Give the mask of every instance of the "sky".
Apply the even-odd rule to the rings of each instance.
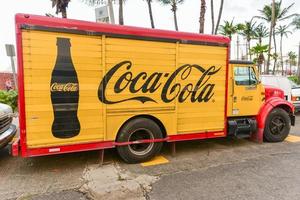
[[[6,55],[5,44],[15,44],[15,38],[14,15],[17,13],[22,13],[44,15],[46,13],[50,13],[57,17],[61,17],[61,15],[55,15],[55,8],[52,8],[50,0],[11,0],[4,3],[0,8],[0,71],[11,71],[10,59]],[[264,4],[270,4],[271,0],[225,0],[221,24],[225,20],[230,20],[234,19],[234,22],[239,23],[251,20],[252,16],[260,15],[259,14],[258,10],[263,8]],[[198,32],[199,26],[200,0],[186,0],[185,3],[178,7],[178,23],[180,31],[189,32]],[[126,25],[129,25],[143,27],[150,27],[150,23],[146,1],[138,0],[127,0],[124,7],[124,20]],[[68,9],[68,18],[89,21],[95,21],[95,7],[86,5],[82,0],[71,0]],[[174,30],[173,14],[172,13],[169,6],[164,6],[154,0],[153,7],[153,11],[156,28],[163,29]],[[292,34],[288,39],[284,39],[283,54],[285,55],[289,51],[298,52],[298,47],[300,40],[300,31],[294,31],[291,27]],[[207,9],[206,16],[205,33],[209,34],[211,31],[211,12],[210,1],[207,0]],[[296,12],[300,13],[300,0],[282,0],[283,7],[286,7],[295,1],[295,4],[291,10],[291,14]],[[232,43],[232,53],[231,58],[235,59],[236,55],[236,37],[234,37]],[[214,0],[215,14],[215,18],[217,18],[220,0]],[[114,4],[115,17],[117,23],[118,21],[118,6]],[[245,53],[245,47],[241,46],[240,53]],[[290,22],[290,19],[281,23],[284,24]],[[268,39],[265,39],[264,43],[268,43]],[[256,41],[252,41],[252,45],[255,45]],[[241,36],[239,36],[240,40],[244,40]],[[279,43],[279,36],[278,38],[278,45]]]

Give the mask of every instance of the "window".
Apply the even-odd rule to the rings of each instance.
[[[238,85],[255,85],[259,82],[258,81],[256,77],[254,69],[251,67],[236,67],[234,68],[234,72],[235,84]]]

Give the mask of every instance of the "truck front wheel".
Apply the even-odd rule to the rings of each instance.
[[[264,132],[264,137],[265,141],[270,142],[280,142],[284,140],[288,136],[291,126],[291,121],[289,116],[287,112],[284,110],[280,108],[274,108],[269,114],[266,121]]]
[[[145,118],[138,118],[130,121],[121,129],[118,135],[117,142],[131,142],[140,140],[159,139],[163,137],[162,131],[158,125],[153,121],[149,119]],[[123,160],[128,163],[138,163],[146,161],[150,159],[160,152],[163,144],[161,142],[157,143],[139,143],[122,146],[117,146],[118,153]]]

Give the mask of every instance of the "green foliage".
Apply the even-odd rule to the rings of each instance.
[[[292,25],[296,26],[295,27],[295,29],[300,29],[300,16],[299,15],[295,18],[294,19],[292,23]]]
[[[297,56],[295,52],[291,51],[289,52],[288,53],[289,61],[291,65],[296,65],[296,60]]]
[[[18,105],[17,106],[18,98],[18,93],[16,91],[12,90],[8,91],[0,90],[0,103],[3,103],[11,106],[13,109],[14,110],[16,109]]]
[[[246,21],[244,24],[238,25],[238,28],[240,32],[240,35],[244,36],[244,38],[246,38],[248,42],[249,41],[254,38],[255,38],[255,31],[257,27],[256,24],[256,22],[253,22],[253,20],[249,21]]]
[[[291,76],[287,78],[297,84],[299,83],[299,79],[298,76]]]
[[[297,14],[293,14],[289,15],[289,12],[294,5],[295,3],[290,4],[288,7],[282,7],[282,0],[275,2],[275,25],[276,23],[276,22],[281,21],[297,16]],[[267,4],[269,5],[264,5],[263,10],[259,10],[259,11],[261,15],[256,17],[266,21],[269,22],[273,21],[272,20],[272,4]]]
[[[258,39],[260,44],[262,43],[262,39],[268,37],[269,35],[269,29],[265,26],[263,24],[259,24],[256,28],[254,33],[255,37],[255,39]]]
[[[265,58],[264,57],[264,53],[267,53],[269,49],[269,45],[262,45],[258,43],[257,42],[256,46],[252,47],[250,50],[250,54],[255,55],[254,62],[259,64],[260,65],[264,62]]]
[[[234,24],[234,20],[230,21],[224,21],[224,24],[222,25],[220,25],[219,30],[218,30],[220,34],[226,36],[230,38],[231,41],[233,35],[237,33],[241,28],[242,30],[242,25],[240,24],[236,25]]]
[[[288,35],[288,34],[292,34],[292,32],[287,29],[289,29],[289,25],[279,25],[279,28],[278,26],[275,33],[281,36],[282,37],[284,37],[284,35],[287,39]]]

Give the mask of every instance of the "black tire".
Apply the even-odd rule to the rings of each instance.
[[[125,142],[138,140],[145,139],[158,139],[163,138],[162,132],[159,126],[153,121],[149,119],[145,118],[137,118],[128,122],[120,131],[118,135],[117,142]],[[117,151],[120,156],[125,162],[130,164],[143,162],[149,160],[159,153],[162,147],[163,143],[159,141],[159,143],[135,144],[123,146],[117,146]]]
[[[289,116],[287,112],[284,110],[280,108],[274,108],[269,114],[266,121],[264,132],[264,140],[268,142],[281,142],[286,139],[287,135],[288,136],[291,126],[291,121]]]

